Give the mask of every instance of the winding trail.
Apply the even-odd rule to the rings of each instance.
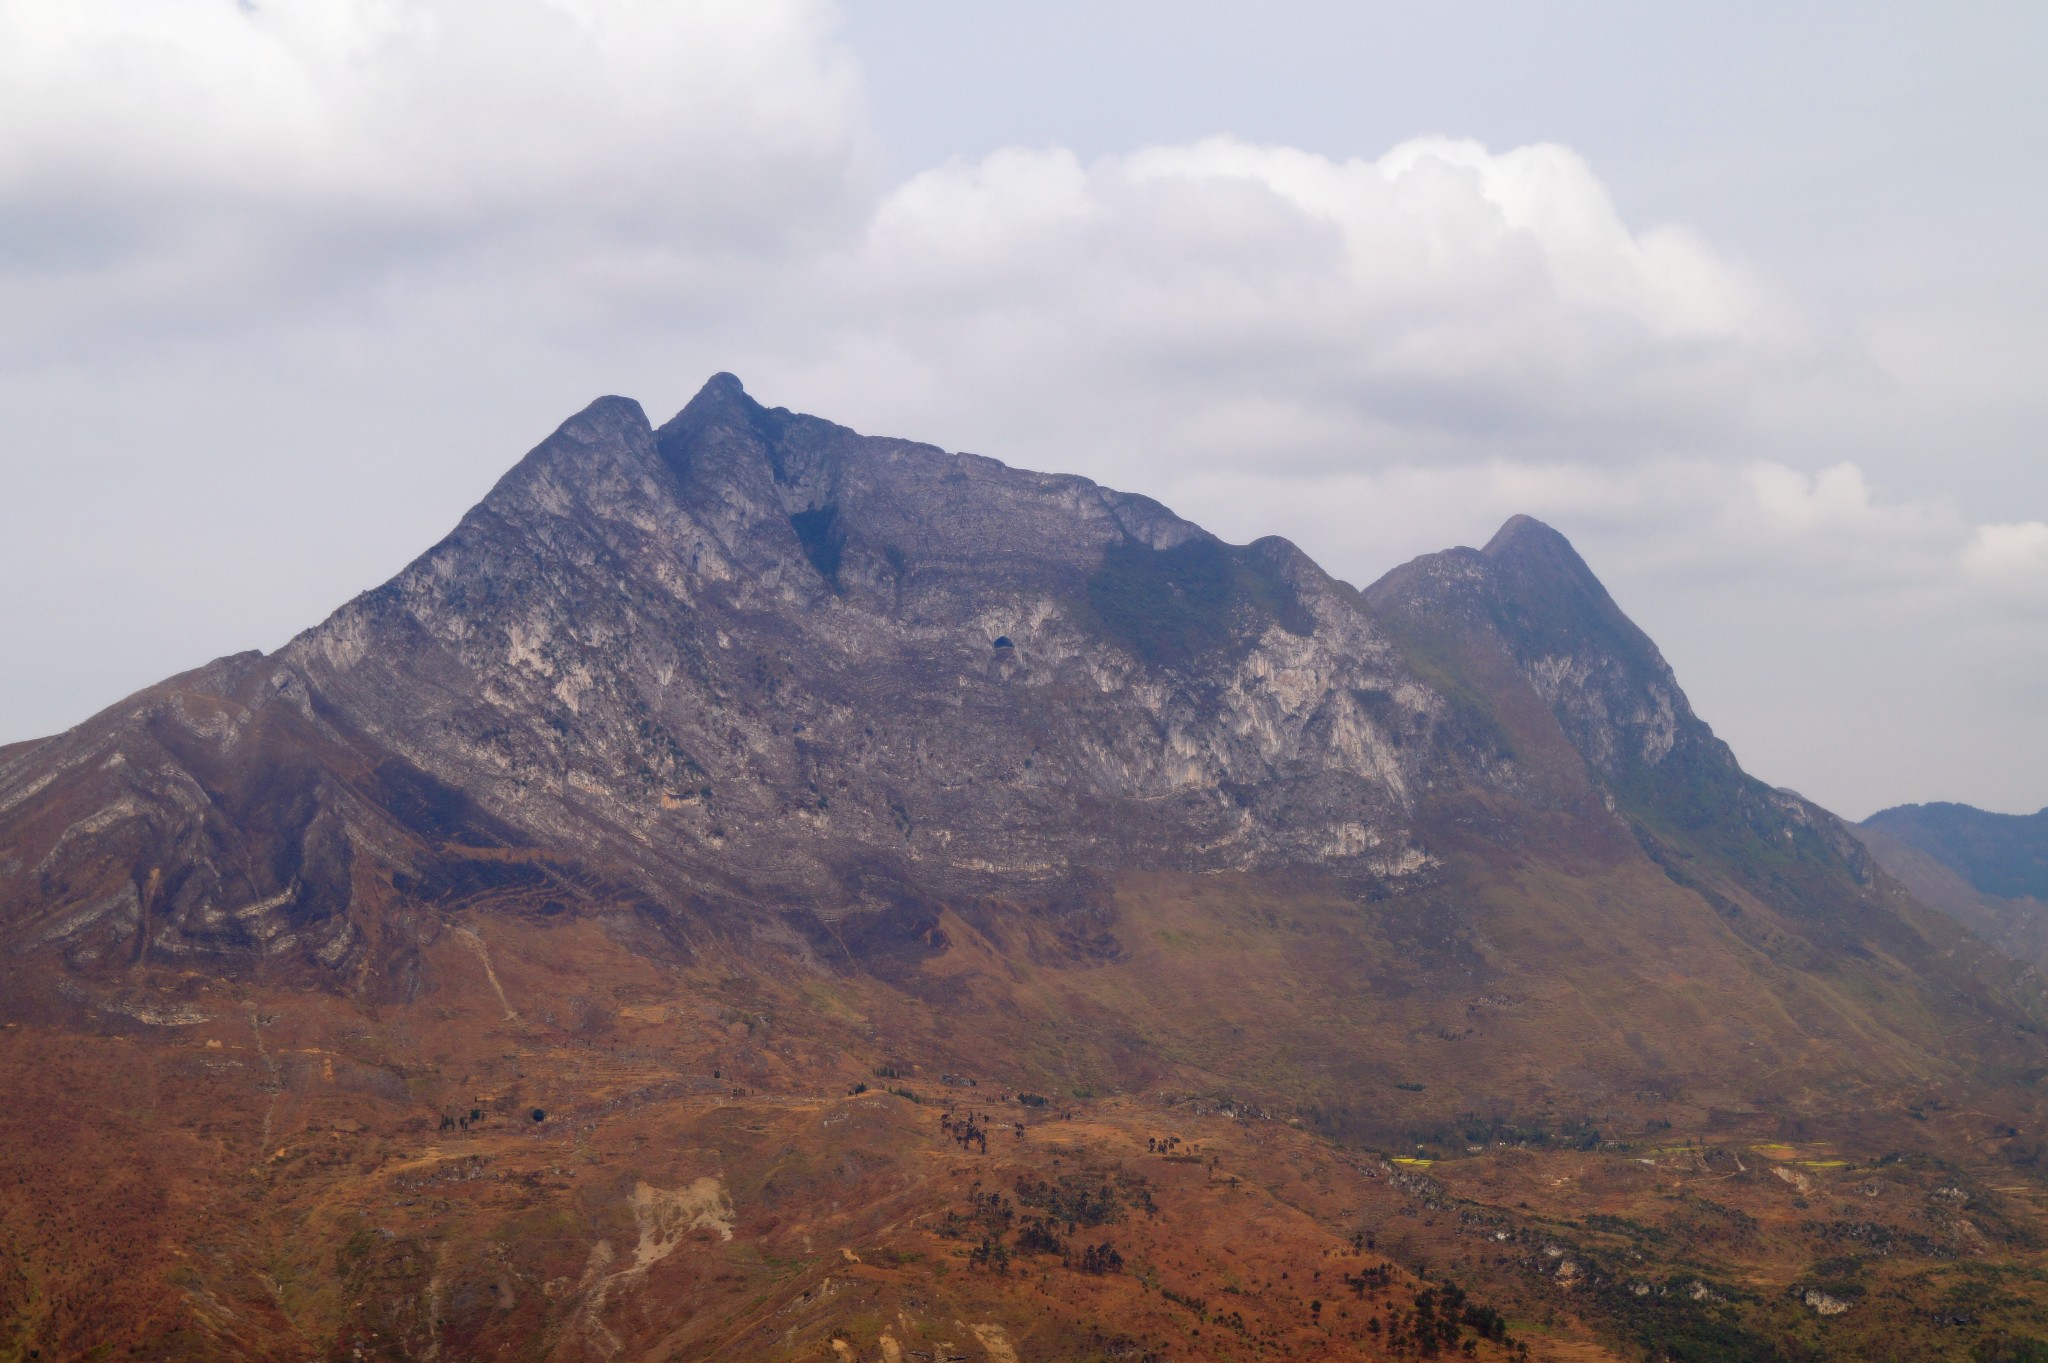
[[[247,1004],[256,1050],[264,1065],[267,1076],[266,1089],[269,1095],[265,1107],[260,1138],[259,1161],[269,1153],[273,1134],[275,1108],[282,1089],[281,1072],[277,1060],[268,1050],[263,1037],[263,1021],[258,1003],[252,1002]]]
[[[451,929],[477,956],[504,1012],[505,1020],[515,1023],[520,1021],[519,1015],[510,1004],[502,985],[492,965],[485,943],[479,935],[467,927],[456,926]]]

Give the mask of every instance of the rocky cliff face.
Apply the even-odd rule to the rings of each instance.
[[[1395,747],[1354,693],[1402,689],[1402,670],[1363,614],[1301,554],[1279,541],[1232,549],[1145,499],[762,409],[723,376],[658,433],[626,401],[601,401],[525,460],[448,539],[389,584],[286,648],[281,662],[407,760],[537,836],[603,846],[663,884],[723,881],[769,897],[831,898],[850,876],[878,873],[945,886],[1049,881],[1087,864],[1162,861],[1203,867],[1346,858],[1367,875],[1402,876],[1419,863],[1404,826],[1408,786],[1430,757]],[[1398,711],[1427,726],[1432,698],[1412,686]]]
[[[289,962],[345,980],[398,970],[423,924],[449,905],[498,902],[527,912],[603,912],[686,954],[710,936],[769,940],[799,951],[929,936],[935,903],[974,895],[1085,910],[1097,877],[1134,870],[1311,872],[1377,896],[1430,880],[1440,863],[1431,828],[1464,805],[1550,810],[1595,843],[1667,826],[1738,825],[1765,843],[1793,842],[1842,885],[1866,877],[1859,848],[1823,812],[1751,782],[1692,712],[1666,664],[1557,533],[1518,516],[1487,547],[1418,559],[1362,595],[1331,579],[1285,540],[1230,547],[1147,499],[762,407],[724,374],[659,430],[628,399],[601,398],[525,457],[441,544],[274,655],[230,658],[141,694],[61,737],[0,757],[0,928],[16,956],[62,955],[82,969],[160,958]]]
[[[1530,517],[1512,517],[1482,550],[1456,549],[1422,558],[1393,571],[1366,592],[1376,616],[1418,664],[1482,699],[1484,712],[1506,727],[1489,736],[1497,749],[1517,754],[1525,774],[1543,774],[1552,792],[1577,799],[1589,795],[1624,821],[1653,858],[1682,878],[1673,861],[1693,856],[1672,844],[1697,845],[1731,860],[1737,873],[1790,857],[1819,879],[1784,897],[1793,901],[1821,890],[1847,897],[1873,883],[1873,863],[1839,819],[1791,792],[1771,788],[1744,773],[1732,752],[1695,713],[1656,645],[1627,618],[1562,535]]]

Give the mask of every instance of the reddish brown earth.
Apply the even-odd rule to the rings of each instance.
[[[1539,1358],[1637,1358],[1670,1314],[1694,1338],[1725,1325],[1733,1352],[1805,1343],[1827,1357],[1940,1357],[1956,1342],[2040,1329],[2044,1186],[1996,1117],[1949,1107],[1835,1126],[1673,1106],[1670,1130],[1603,1130],[1595,1150],[1430,1140],[1405,1163],[1315,1130],[1315,1114],[1173,1082],[1024,1104],[1018,1072],[962,1059],[990,1044],[975,1015],[949,1017],[865,980],[798,972],[669,971],[621,950],[593,925],[497,919],[434,942],[420,1001],[392,1009],[200,979],[158,985],[202,1020],[97,1033],[21,1024],[0,1033],[0,1190],[6,1356],[195,1358],[1398,1358],[1383,1327],[1446,1276]],[[922,969],[991,994],[990,956],[951,945]],[[1047,1188],[1115,1203],[1100,1225],[1063,1225],[1031,1188]],[[1027,1221],[1047,1214],[1065,1256],[1017,1248]],[[1106,1243],[1122,1258],[1117,1272],[1083,1272],[1077,1256]],[[1465,1327],[1481,1358],[1519,1356]],[[1805,1305],[1808,1289],[1849,1305],[1835,1316]],[[1007,1262],[975,1259],[992,1238]]]

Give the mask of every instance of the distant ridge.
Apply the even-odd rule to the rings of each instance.
[[[2048,898],[2048,807],[2033,814],[2018,815],[1989,812],[1961,803],[1935,802],[1895,806],[1868,817],[1861,826],[1883,833],[1922,852],[1951,868],[1984,893],[2002,897]]]
[[[2014,958],[2048,967],[2048,859],[2048,808],[2030,815],[2000,814],[1949,801],[1896,806],[1873,814],[1857,830],[1884,868],[1904,882],[1926,903],[1950,915]]]

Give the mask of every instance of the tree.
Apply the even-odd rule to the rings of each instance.
[[[1124,1260],[1109,1241],[1098,1245],[1084,1248],[1078,1266],[1081,1272],[1097,1275],[1120,1273],[1124,1266]]]
[[[969,1260],[971,1265],[978,1268],[989,1268],[998,1273],[1006,1273],[1010,1262],[1010,1252],[1000,1239],[993,1236],[985,1236],[979,1245],[970,1253]]]

